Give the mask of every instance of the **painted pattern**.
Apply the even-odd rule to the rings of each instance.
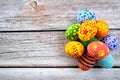
[[[77,21],[81,23],[87,20],[96,20],[96,17],[94,13],[89,10],[85,9],[80,11],[79,11],[77,15]]]
[[[95,58],[98,59],[102,59],[109,55],[109,49],[107,45],[100,41],[94,41],[90,43],[87,48],[88,54],[89,54]]]
[[[84,46],[79,42],[75,41],[71,41],[67,43],[65,49],[66,53],[72,57],[80,57],[84,52]]]
[[[93,50],[96,50],[98,46],[96,44],[92,44],[94,45],[92,46]]]
[[[100,38],[105,38],[103,37],[107,36],[109,28],[108,30],[108,24],[103,20],[97,20],[96,22],[98,29],[96,36]]]
[[[83,41],[87,41],[91,39],[95,36],[97,32],[97,28],[96,23],[94,20],[88,20],[83,23],[82,24],[80,28],[79,27],[78,37]]]
[[[101,57],[105,55],[105,54],[104,50],[100,50],[98,53],[98,57]]]
[[[82,25],[78,23],[75,24],[73,24],[67,28],[65,33],[67,38],[67,39],[72,40],[79,40],[78,36],[77,32],[78,34],[79,27]]]
[[[78,65],[80,69],[85,71],[89,70],[93,67],[96,62],[96,59],[89,55],[90,54],[85,53],[81,56],[80,56],[79,60]]]
[[[97,60],[97,64],[102,67],[105,68],[111,68],[112,67],[114,63],[114,59],[112,55],[113,54],[109,54],[106,58]]]
[[[102,41],[108,46],[111,51],[112,51],[118,48],[119,43],[117,38],[115,36],[111,35],[107,35]]]

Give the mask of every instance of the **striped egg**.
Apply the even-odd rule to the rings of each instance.
[[[81,25],[82,24],[77,23],[75,24],[73,24],[69,26],[66,30],[65,34],[67,39],[70,40],[79,40],[77,32],[78,32],[79,28]]]
[[[78,63],[79,68],[84,71],[90,70],[94,65],[96,63],[96,59],[89,55],[90,54],[85,53],[81,56],[80,57]]]

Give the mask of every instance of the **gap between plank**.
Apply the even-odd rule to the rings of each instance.
[[[0,66],[0,68],[78,68],[78,66]],[[111,68],[120,68],[120,66],[114,66]],[[92,68],[102,68],[99,66],[95,66]]]
[[[25,32],[50,32],[63,31],[67,31],[64,29],[60,29],[62,30],[18,30],[6,31],[0,31],[0,33],[12,33]],[[108,29],[111,30],[120,30],[119,28],[114,28],[116,29]]]

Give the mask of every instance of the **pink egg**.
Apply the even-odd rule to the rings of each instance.
[[[109,50],[108,46],[104,43],[100,41],[94,41],[90,43],[87,47],[88,54],[89,54],[95,58],[97,59],[101,59],[106,58],[109,54]]]

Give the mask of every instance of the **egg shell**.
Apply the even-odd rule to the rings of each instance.
[[[96,34],[97,33],[97,29],[96,22],[93,20],[88,20],[83,23],[82,24],[80,28],[79,29],[78,36],[80,39],[80,40],[84,41],[88,41],[93,38]]]
[[[72,40],[79,40],[78,36],[77,32],[78,34],[79,27],[82,25],[78,23],[75,24],[73,24],[69,26],[66,30],[65,34],[67,39]]]
[[[95,58],[98,59],[102,59],[108,56],[109,54],[109,50],[108,46],[104,43],[100,41],[94,41],[90,43],[87,47],[88,54],[89,54]]]
[[[99,38],[105,38],[103,37],[107,36],[109,29],[107,22],[103,20],[97,20],[96,22],[98,29],[96,36]]]
[[[65,50],[66,54],[67,54],[72,57],[80,57],[84,52],[84,46],[79,42],[75,41],[71,41],[67,43],[65,47]]]
[[[88,41],[81,41],[82,44],[86,47],[87,47],[89,43],[94,41],[99,39],[95,37],[90,40]]]
[[[88,54],[84,53],[82,56],[80,56],[78,63],[79,68],[84,71],[90,70],[94,65],[96,63],[96,59],[91,56]]]
[[[80,11],[79,11],[77,15],[77,21],[81,23],[87,20],[96,20],[96,16],[95,15],[92,11],[85,9]]]
[[[116,50],[114,49],[118,48],[119,42],[118,44],[118,40],[115,36],[111,35],[107,35],[102,41],[108,46],[111,51]]]
[[[106,58],[98,60],[97,59],[97,64],[103,68],[112,68],[112,67],[114,63],[114,59],[112,55],[113,54],[109,54]]]

